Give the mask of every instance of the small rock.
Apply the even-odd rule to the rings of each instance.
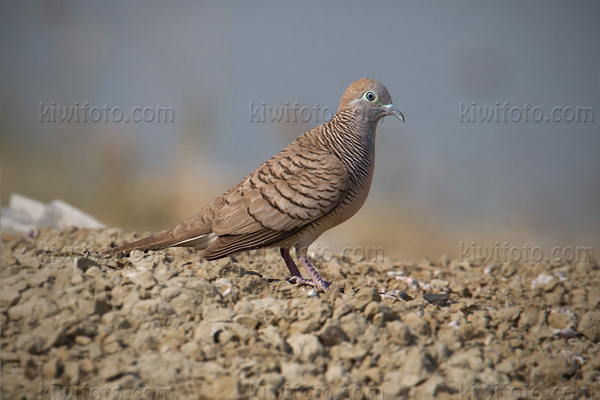
[[[210,388],[211,390],[208,396],[210,398],[218,398],[226,400],[234,399],[238,399],[240,396],[240,383],[238,378],[231,376],[222,376],[224,377],[217,378],[212,384]]]
[[[70,383],[73,384],[78,384],[80,379],[80,373],[79,366],[76,361],[71,361],[66,363],[64,370],[65,375],[68,377]]]
[[[95,279],[99,278],[102,274],[102,270],[98,267],[96,266],[92,266],[85,271],[85,275]]]
[[[431,335],[431,329],[429,323],[421,317],[414,313],[410,313],[403,318],[403,322],[412,329],[412,330],[420,335],[427,336]]]
[[[157,313],[159,306],[159,301],[156,299],[148,299],[146,300],[140,300],[133,306],[132,311],[135,314],[145,314],[149,315]]]
[[[211,297],[215,297],[219,295],[217,288],[211,284],[206,279],[200,278],[190,279],[186,280],[185,284],[185,288]]]
[[[208,306],[203,311],[203,320],[209,322],[231,322],[233,317],[233,313],[232,309],[215,306]]]
[[[247,274],[240,279],[239,283],[240,291],[243,293],[251,294],[255,294],[263,292],[267,290],[269,285],[266,279],[256,275],[252,274]]]
[[[398,344],[402,346],[407,346],[413,343],[414,339],[409,327],[405,324],[399,321],[393,321],[387,324],[386,328],[389,334],[391,342]]]
[[[7,308],[17,304],[20,298],[20,294],[19,291],[10,286],[3,285],[1,289],[0,298],[0,304],[3,309],[7,309]]]
[[[539,319],[540,313],[537,309],[532,309],[534,310],[528,310],[521,313],[518,321],[518,325],[520,328],[524,328],[526,329],[530,328],[538,323]]]
[[[24,370],[24,376],[28,379],[33,379],[37,376],[38,372],[38,368],[35,362],[31,357],[27,357],[22,364],[22,366]]]
[[[259,336],[262,342],[266,344],[268,348],[273,348],[279,351],[287,352],[290,348],[288,343],[282,338],[276,327],[271,325],[259,330]]]
[[[152,273],[149,270],[145,269],[144,270],[131,272],[127,273],[126,275],[136,286],[141,288],[147,290],[151,289],[156,283],[156,281]]]
[[[363,311],[369,303],[373,301],[377,302],[381,302],[381,297],[377,289],[373,288],[361,288],[356,295],[352,298],[351,304],[359,311]]]
[[[89,354],[90,359],[95,360],[102,356],[102,348],[100,344],[101,343],[94,342],[87,347],[88,351],[88,356]]]
[[[373,384],[378,385],[381,383],[383,376],[383,372],[380,368],[376,367],[372,367],[366,369],[362,371],[362,375],[372,382]]]
[[[397,315],[394,313],[385,309],[383,311],[375,315],[372,320],[374,326],[381,327],[385,326],[386,322],[393,321],[397,319]]]
[[[450,298],[448,294],[443,294],[424,293],[423,298],[428,302],[433,305],[436,305],[441,307],[448,306],[450,301]]]
[[[44,377],[49,379],[53,378],[57,378],[59,374],[59,360],[57,357],[53,357],[43,364],[42,371],[42,373]]]
[[[162,283],[165,282],[174,277],[177,276],[178,272],[174,269],[167,265],[163,263],[160,263],[155,269],[154,276],[158,281]]]
[[[364,311],[364,315],[367,319],[372,320],[375,315],[382,312],[388,308],[379,302],[373,301],[372,301],[365,307]]]
[[[78,285],[83,282],[84,282],[84,276],[82,272],[78,270],[73,273],[74,274],[70,277],[70,281],[72,285]]]
[[[585,314],[584,314],[580,322],[578,330],[587,338],[593,342],[597,344],[600,340],[600,311],[589,311]]]
[[[574,313],[570,310],[564,309],[559,311],[553,310],[548,314],[547,318],[547,322],[550,327],[556,329],[565,329],[576,325],[576,319]]]
[[[121,350],[121,346],[116,336],[115,336],[111,334],[104,339],[102,348],[104,353],[109,354],[117,353]]]
[[[101,320],[102,324],[109,326],[113,329],[126,329],[130,327],[130,325],[126,319],[124,315],[123,315],[118,311],[111,311],[102,315]]]
[[[409,378],[411,382],[417,381],[417,384],[426,380],[437,367],[434,359],[424,348],[411,348],[400,370],[405,373],[408,374],[416,375],[416,377]]]
[[[321,329],[318,334],[320,340],[323,345],[329,347],[334,346],[344,341],[348,341],[349,339],[345,332],[343,331],[337,323],[331,322],[327,322]]]
[[[330,364],[327,369],[325,375],[325,379],[330,383],[336,383],[343,382],[348,379],[346,377],[347,374],[343,366],[338,364]]]
[[[463,339],[461,334],[459,330],[451,327],[447,328],[441,328],[437,333],[437,338],[451,350],[456,350],[462,347],[463,343]]]
[[[427,398],[432,399],[442,393],[452,394],[455,391],[449,387],[443,377],[439,375],[435,375],[431,377],[419,387],[418,392],[423,398]]]
[[[314,380],[314,377],[318,372],[315,366],[311,363],[303,364],[292,362],[283,362],[281,365],[281,373],[285,378],[286,381],[292,384],[297,383],[302,383],[302,385],[310,384],[310,382]]]
[[[182,290],[180,287],[174,286],[169,286],[161,290],[160,294],[163,299],[168,301],[176,297],[180,294],[181,294]]]
[[[451,357],[448,361],[448,365],[459,368],[467,368],[473,371],[477,372],[481,372],[485,368],[485,364],[481,353],[481,349],[475,347],[468,350],[458,353]]]
[[[568,339],[577,337],[580,335],[576,330],[569,326],[570,327],[568,327],[564,329],[554,329],[553,332],[559,337]]]
[[[32,319],[36,319],[38,320],[58,313],[58,308],[56,304],[44,297],[32,297],[27,302],[13,306],[8,311],[9,318],[12,320],[17,320],[23,318]]]
[[[290,336],[287,340],[288,344],[292,347],[294,354],[304,360],[312,361],[318,356],[324,354],[324,349],[317,336],[308,334],[298,334]]]
[[[382,398],[396,398],[400,396],[406,399],[409,389],[413,386],[407,387],[399,384],[404,378],[406,374],[398,371],[387,371],[384,380],[381,386],[382,394]]]
[[[86,346],[92,343],[92,339],[86,336],[76,336],[75,338],[75,342],[83,346]]]
[[[285,378],[279,373],[272,372],[270,373],[265,373],[259,376],[259,382],[261,382],[274,388],[282,388],[285,382]]]
[[[85,258],[75,257],[74,262],[74,268],[81,271],[86,272],[89,268],[94,267],[98,268],[99,270],[100,265],[96,262],[93,260]]]
[[[17,339],[17,348],[30,354],[40,354],[43,352],[45,343],[44,339],[39,336],[30,334],[21,334]]]
[[[337,359],[347,360],[360,361],[364,359],[368,352],[368,349],[366,349],[357,344],[358,345],[353,345],[347,342],[342,342],[341,344],[331,347],[330,356],[334,359],[339,358]]]
[[[240,324],[247,327],[251,329],[256,329],[259,323],[258,319],[250,315],[244,314],[240,314],[242,315],[237,315],[233,318],[233,322]]]
[[[215,285],[218,291],[223,297],[230,298],[237,298],[239,293],[239,288],[235,285],[227,278],[220,278],[215,281]]]
[[[94,364],[91,360],[87,359],[84,359],[80,361],[79,365],[80,369],[85,373],[83,374],[93,374],[96,372]]]
[[[181,352],[187,356],[188,358],[195,359],[200,359],[202,354],[199,347],[197,343],[193,342],[188,342],[181,346]]]
[[[551,282],[554,278],[554,276],[543,273],[540,273],[535,279],[531,281],[531,289],[534,289],[539,286],[545,286]]]
[[[352,313],[342,317],[340,320],[340,327],[346,334],[351,340],[356,340],[362,335],[366,328],[367,324],[366,318],[362,315]]]
[[[94,314],[100,315],[101,316],[108,312],[112,309],[112,307],[107,297],[106,292],[101,292],[101,293],[97,295],[94,301]]]
[[[26,280],[30,287],[34,288],[40,286],[46,282],[50,279],[50,275],[47,270],[41,270],[37,271],[32,275],[28,275],[26,276]]]
[[[122,374],[122,370],[119,367],[118,363],[112,362],[107,362],[105,366],[101,369],[99,375],[105,380],[111,380],[116,378]]]
[[[513,362],[507,359],[505,359],[500,363],[495,366],[494,369],[498,372],[505,374],[510,375],[515,373],[515,367]]]

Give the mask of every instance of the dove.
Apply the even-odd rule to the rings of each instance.
[[[114,254],[136,250],[160,250],[171,247],[189,247],[203,251],[202,258],[214,260],[248,250],[262,248],[278,248],[291,276],[288,281],[312,286],[325,290],[332,284],[324,280],[310,262],[308,255],[309,246],[324,232],[343,223],[357,213],[367,199],[374,173],[376,128],[380,120],[390,114],[404,122],[404,116],[393,104],[390,94],[383,84],[373,79],[361,79],[352,83],[344,92],[337,112],[330,121],[309,130],[261,165],[230,189],[203,207],[195,214],[175,227],[118,247],[107,249],[104,254]],[[290,252],[294,248],[296,259],[310,278],[303,277]]]

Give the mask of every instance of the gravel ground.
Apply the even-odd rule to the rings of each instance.
[[[323,276],[336,284],[325,292],[290,284],[284,279],[289,273],[276,253],[268,251],[210,262],[201,259],[198,253],[185,249],[144,254],[137,252],[130,257],[100,257],[93,251],[140,236],[113,229],[85,230],[72,228],[64,231],[43,230],[34,239],[3,234],[1,262],[2,398],[144,398],[152,399],[239,398],[350,398],[483,399],[544,398],[553,399],[600,398],[600,269],[596,263],[556,264],[531,263],[477,264],[446,259],[409,264],[387,260],[351,263],[338,258],[314,263]]]

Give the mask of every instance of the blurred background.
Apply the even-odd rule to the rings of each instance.
[[[110,225],[140,232],[165,229],[188,217],[309,128],[324,122],[327,112],[313,114],[309,120],[256,120],[255,107],[281,107],[298,102],[299,107],[335,109],[346,86],[364,76],[384,82],[407,123],[387,118],[378,128],[376,173],[369,200],[358,215],[320,238],[317,245],[338,251],[345,246],[381,247],[387,256],[408,261],[443,256],[459,257],[460,242],[485,246],[506,242],[516,246],[590,246],[600,252],[600,3],[591,1],[421,2],[380,1],[322,2],[192,2],[175,5],[152,2],[2,2],[0,8],[0,155],[2,205],[15,192],[46,202],[60,198]],[[492,107],[506,103],[518,107],[538,107],[548,116],[553,107],[587,107],[593,111],[593,121],[517,122],[473,121],[468,107]],[[97,122],[60,121],[59,111],[53,120],[51,107],[74,107],[88,102],[90,107],[118,107],[127,116],[134,107],[166,107],[173,111],[172,121],[115,122],[110,113]]]

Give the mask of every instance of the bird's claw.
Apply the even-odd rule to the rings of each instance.
[[[298,276],[292,276],[288,278],[287,279],[288,282],[298,284],[302,284],[314,287],[318,289],[326,290],[327,289],[331,286],[331,282],[328,282],[323,280],[315,282],[313,280]]]

